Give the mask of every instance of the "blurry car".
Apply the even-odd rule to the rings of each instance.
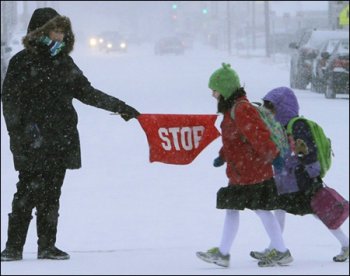
[[[126,52],[128,47],[127,48],[127,43],[125,39],[117,32],[104,32],[97,36],[92,37],[89,42],[90,46],[90,47],[98,49],[101,51],[106,51],[107,53],[113,51]]]
[[[329,56],[327,64],[325,71],[326,83],[325,98],[335,98],[337,94],[349,94],[349,39],[343,39],[338,42],[333,51]],[[324,57],[327,58],[327,52]]]
[[[298,42],[293,42],[289,44],[289,48],[295,49],[297,51],[293,51],[291,58],[290,75],[290,84],[291,88],[305,89],[311,80],[312,72],[312,65],[314,60],[317,56],[320,48],[325,41],[332,39],[340,39],[349,37],[349,32],[340,30],[316,30],[305,30]]]
[[[322,45],[320,49],[318,54],[313,63],[312,73],[311,84],[311,91],[317,92],[320,93],[324,93],[326,86],[326,81],[325,72],[328,60],[330,55],[339,41],[339,39],[329,39]]]
[[[165,37],[167,38],[163,38],[156,42],[154,50],[156,55],[170,54],[174,54],[179,55],[184,54],[185,50],[185,46],[184,45],[180,39],[176,37]]]
[[[179,38],[184,46],[185,49],[192,49],[193,47],[193,40],[194,40],[192,35],[188,33],[177,33],[176,36],[177,37]]]

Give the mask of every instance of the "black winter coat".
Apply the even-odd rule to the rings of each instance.
[[[72,103],[73,99],[77,99],[83,103],[113,112],[118,112],[126,107],[125,103],[92,87],[88,80],[67,53],[61,53],[52,58],[46,46],[36,45],[35,51],[27,48],[16,54],[10,61],[7,73],[4,81],[2,93],[3,112],[10,139],[10,147],[13,154],[15,169],[25,171],[32,170],[50,170],[57,167],[76,169],[81,167],[81,159],[79,135],[77,129],[78,117]]]

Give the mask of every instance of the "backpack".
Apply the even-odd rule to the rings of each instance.
[[[331,165],[333,152],[331,145],[331,141],[325,134],[321,126],[320,126],[315,122],[311,120],[307,119],[303,117],[295,117],[288,122],[287,129],[287,134],[292,135],[292,131],[294,123],[298,120],[302,120],[306,122],[310,129],[317,149],[317,158],[320,164],[321,169],[320,176],[322,178],[325,176],[326,172],[330,169]]]
[[[247,101],[240,101],[236,103],[232,106],[231,113],[231,118],[234,119],[234,114],[235,106],[241,102],[245,102],[250,104],[254,106],[258,112],[263,122],[264,122],[270,133],[270,138],[274,143],[279,150],[281,158],[282,157],[283,157],[288,153],[290,148],[287,134],[284,128],[279,122],[275,120],[273,113],[259,103],[255,102],[251,103]]]

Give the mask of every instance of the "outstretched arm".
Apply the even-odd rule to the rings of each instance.
[[[109,95],[93,87],[86,77],[85,77],[80,69],[76,66],[72,59],[73,67],[72,72],[74,76],[74,92],[73,94],[75,98],[84,103],[92,106],[120,114],[125,121],[135,118],[140,114],[136,109],[128,105],[124,102],[115,97]]]

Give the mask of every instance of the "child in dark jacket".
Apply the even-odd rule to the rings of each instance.
[[[285,193],[280,195],[281,202],[285,202],[281,210],[275,211],[276,217],[283,231],[286,212],[297,215],[314,214],[310,204],[312,198],[316,191],[323,186],[323,182],[320,176],[321,169],[320,164],[317,158],[317,148],[309,126],[304,120],[298,120],[293,124],[292,133],[290,139],[292,152],[285,158],[284,166],[283,170],[275,170],[275,180],[277,185],[282,185]],[[293,91],[286,87],[278,87],[267,93],[264,97],[264,106],[270,110],[275,114],[275,119],[287,128],[289,121],[295,117],[299,117],[299,105],[296,97]],[[343,262],[347,260],[349,255],[349,240],[340,227],[334,230],[328,229],[334,235],[341,245],[341,252],[332,259],[336,262]],[[262,252],[252,251],[251,256],[257,259],[261,259],[270,250],[270,246]]]

